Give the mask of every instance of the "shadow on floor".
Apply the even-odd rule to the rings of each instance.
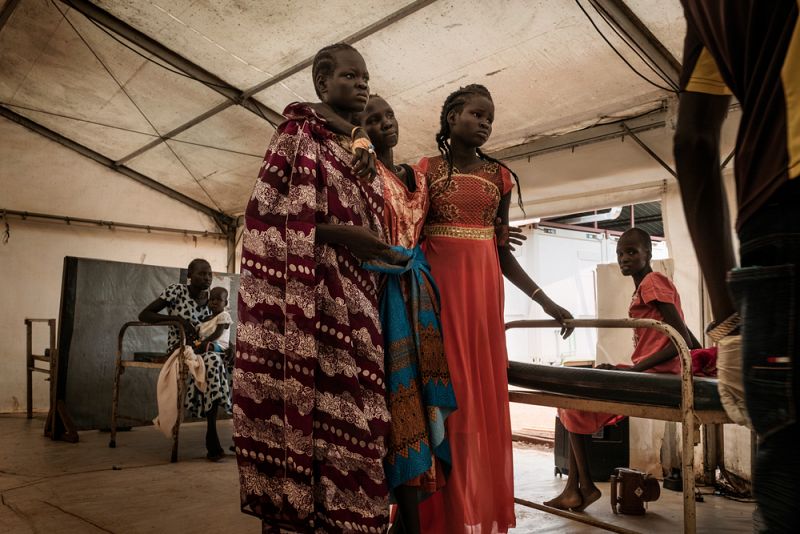
[[[229,456],[216,464],[205,460],[204,423],[186,423],[181,428],[179,463],[169,464],[171,442],[151,427],[142,427],[118,434],[116,450],[107,448],[109,434],[93,431],[81,432],[79,444],[54,442],[42,436],[43,417],[28,420],[19,415],[1,415],[0,423],[0,533],[104,533],[127,534],[146,533],[195,534],[199,532],[232,533],[260,532],[259,520],[239,512],[239,491],[235,457]],[[614,516],[610,510],[607,483],[599,485],[605,496],[587,511],[591,516],[636,531],[651,534],[674,533],[682,531],[681,494],[663,490],[661,500],[651,504],[647,516]],[[517,497],[539,503],[557,494],[564,482],[553,475],[553,454],[549,449],[516,444],[514,454]],[[704,503],[698,503],[698,532],[751,532],[753,506],[707,495]],[[587,533],[601,530],[536,510],[517,505],[517,527],[511,533]],[[230,443],[231,420],[218,424],[223,445]]]

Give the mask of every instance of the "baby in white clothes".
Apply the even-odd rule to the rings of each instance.
[[[209,296],[208,306],[213,315],[207,320],[198,326],[199,341],[196,342],[196,348],[202,352],[210,351],[213,352],[226,352],[230,344],[230,327],[232,323],[232,319],[229,313],[226,309],[228,302],[228,291],[222,287],[215,287],[211,289]]]

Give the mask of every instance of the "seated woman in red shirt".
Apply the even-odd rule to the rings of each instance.
[[[634,227],[626,231],[620,238],[616,247],[618,261],[622,274],[633,278],[635,289],[629,309],[629,317],[654,319],[667,323],[680,333],[690,348],[699,348],[699,344],[685,324],[679,294],[674,284],[665,275],[653,271],[650,265],[652,250],[650,235],[642,229]],[[586,449],[586,438],[607,424],[617,419],[617,415],[559,408],[558,412],[562,423],[569,432],[570,445],[569,474],[567,484],[561,494],[543,504],[556,508],[581,511],[600,498],[601,492],[592,481]],[[620,365],[600,364],[597,368],[647,372],[680,374],[681,364],[677,349],[665,334],[651,328],[635,328],[634,333],[634,351],[631,357],[632,365]]]

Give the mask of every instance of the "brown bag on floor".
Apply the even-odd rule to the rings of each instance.
[[[660,487],[657,479],[648,474],[637,470],[626,468],[616,468],[611,477],[611,504],[614,514],[644,515],[645,511],[644,503],[657,500],[660,496]]]

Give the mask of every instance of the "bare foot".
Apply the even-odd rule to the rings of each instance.
[[[581,494],[578,490],[567,487],[562,492],[562,493],[553,499],[544,502],[543,504],[550,507],[563,510],[572,509],[575,507],[580,506],[582,502],[582,498]]]
[[[580,490],[580,494],[582,498],[582,502],[577,506],[571,507],[571,511],[579,512],[583,511],[589,506],[600,498],[602,494],[600,490],[595,486],[591,486],[593,487],[587,489],[581,488]]]

